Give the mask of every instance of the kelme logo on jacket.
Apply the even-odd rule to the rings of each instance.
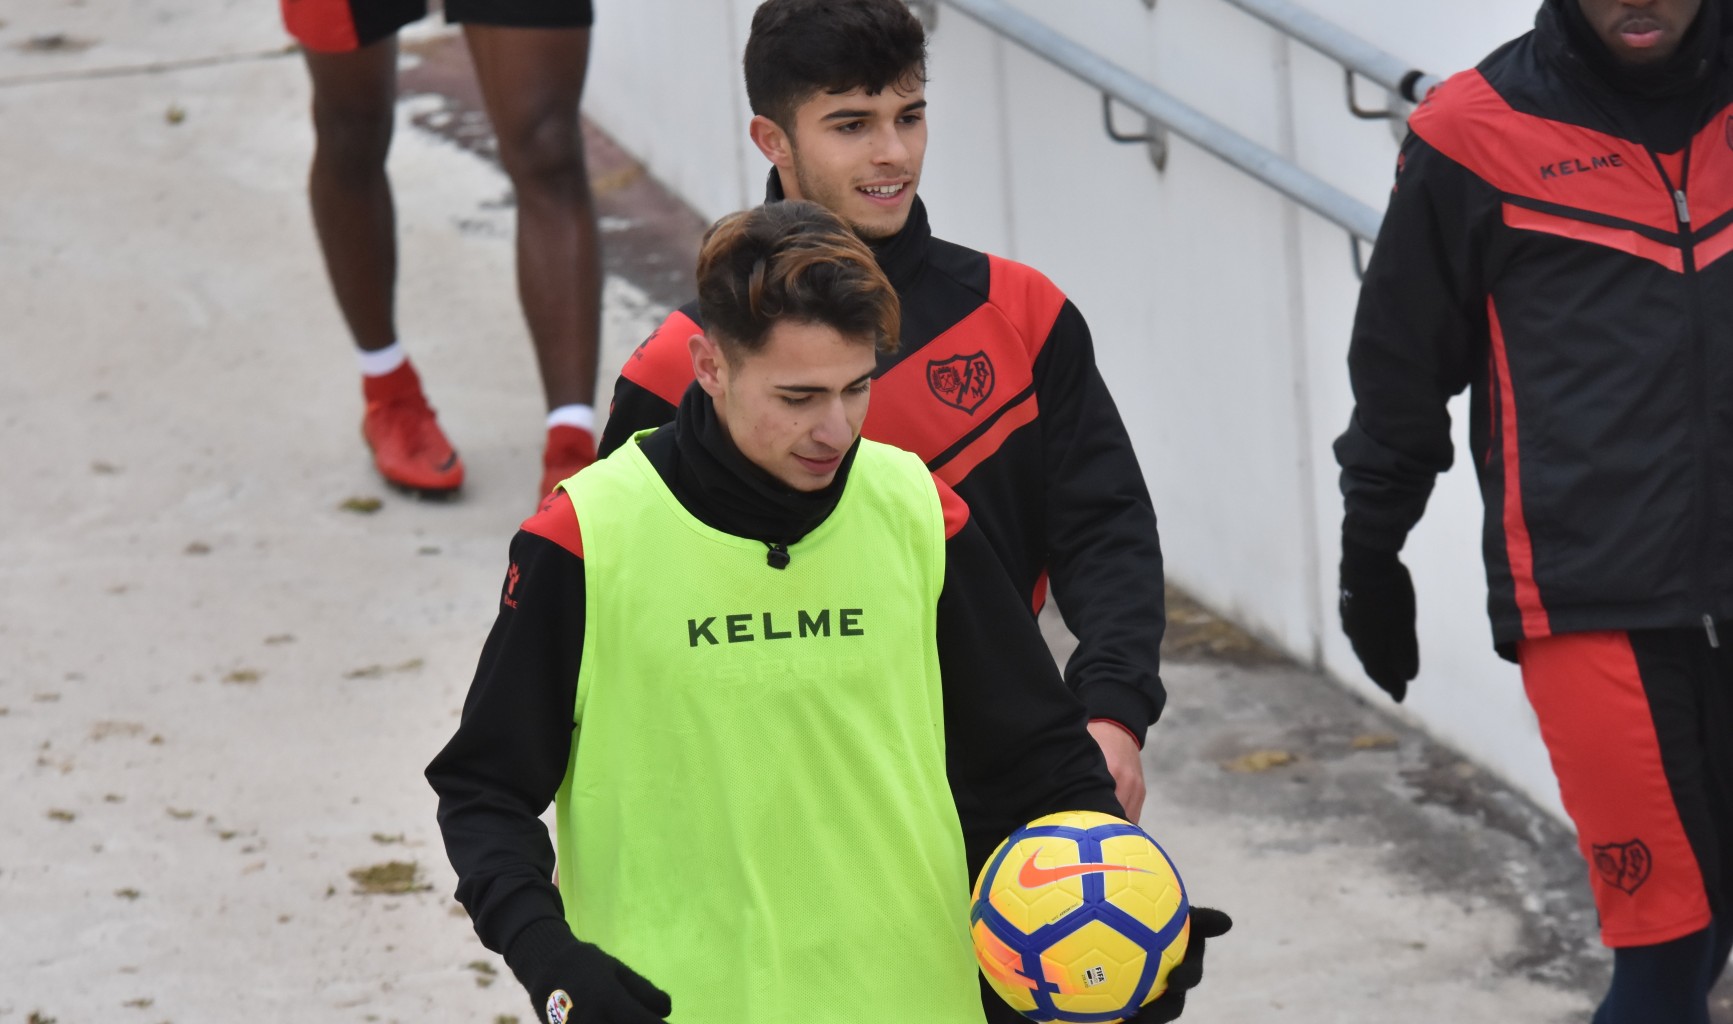
[[[770,612],[730,614],[689,619],[687,625],[689,646],[745,643],[760,640],[782,640],[797,637],[830,637],[834,620],[835,636],[844,637],[864,636],[864,609],[842,608],[835,611],[834,619],[830,609],[822,609],[815,611],[799,610],[791,614]]]
[[[995,376],[993,364],[983,350],[970,355],[961,355],[945,360],[933,360],[928,362],[927,379],[930,389],[940,401],[971,414],[990,396],[993,390]]]
[[[1623,168],[1626,164],[1622,154],[1615,152],[1609,154],[1584,158],[1571,158],[1540,166],[1540,180],[1545,180],[1611,168]]]

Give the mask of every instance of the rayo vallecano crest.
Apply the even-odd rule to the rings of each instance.
[[[949,359],[928,361],[927,381],[931,390],[940,401],[972,414],[991,396],[994,387],[995,374],[992,362],[983,351],[972,354],[955,356]]]

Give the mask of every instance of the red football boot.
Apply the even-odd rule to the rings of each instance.
[[[362,377],[366,406],[361,432],[372,453],[376,467],[388,484],[429,495],[447,495],[457,490],[463,482],[464,468],[460,458],[438,426],[434,410],[427,403],[414,368],[407,361],[395,371],[379,377]]]
[[[550,428],[543,458],[544,472],[541,482],[541,497],[551,493],[556,485],[596,460],[595,444],[591,431],[568,425],[558,425]]]

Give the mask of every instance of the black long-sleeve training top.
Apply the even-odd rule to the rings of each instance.
[[[561,490],[513,538],[498,616],[484,647],[455,735],[425,771],[439,798],[439,823],[459,881],[457,892],[484,944],[513,961],[513,941],[529,926],[545,920],[563,921],[561,897],[552,880],[555,852],[540,816],[554,799],[568,766],[587,597],[581,530],[569,498]],[[1084,707],[1065,686],[1034,623],[964,503],[937,481],[947,528],[945,577],[937,609],[937,645],[942,678],[948,777],[961,821],[972,880],[998,842],[1032,818],[1070,808],[1123,814],[1099,749],[1087,733]],[[716,423],[708,397],[693,385],[676,422],[637,442],[674,495],[695,517],[717,530],[774,544],[793,544],[824,520],[846,487],[852,449],[831,486],[815,494],[789,491],[744,460]]]
[[[1483,541],[1493,639],[1504,650],[1519,639],[1590,630],[1700,626],[1733,618],[1733,258],[1733,73],[1726,36],[1733,26],[1728,0],[1708,0],[1677,54],[1657,68],[1620,68],[1570,0],[1545,0],[1534,28],[1438,88],[1412,117],[1390,205],[1362,289],[1348,358],[1356,405],[1348,431],[1335,443],[1346,506],[1344,539],[1372,549],[1397,552],[1423,511],[1436,476],[1452,463],[1448,398],[1471,386],[1469,444],[1485,502]]]
[[[1049,583],[1066,623],[1080,641],[1064,672],[1094,718],[1120,723],[1141,743],[1166,701],[1159,675],[1160,644],[1165,626],[1162,556],[1153,506],[1128,435],[1095,362],[1092,337],[1081,313],[1051,281],[1029,267],[932,237],[924,205],[917,198],[903,231],[872,246],[902,305],[900,348],[880,356],[863,436],[913,452],[962,497],[1030,611],[1042,607]],[[628,361],[617,383],[600,450],[605,456],[637,431],[667,423],[693,374],[686,341],[702,329],[696,302],[671,315]],[[772,171],[767,202],[783,199],[779,179]]]

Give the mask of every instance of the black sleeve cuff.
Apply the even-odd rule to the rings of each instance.
[[[535,993],[537,979],[545,975],[549,966],[579,944],[565,920],[554,918],[540,918],[523,928],[509,944],[504,955],[507,965],[523,986],[537,999],[544,998],[546,993]]]
[[[1144,745],[1146,734],[1155,717],[1146,694],[1133,687],[1110,683],[1084,684],[1079,693],[1090,720],[1105,719],[1124,727],[1132,736],[1140,748]]]

